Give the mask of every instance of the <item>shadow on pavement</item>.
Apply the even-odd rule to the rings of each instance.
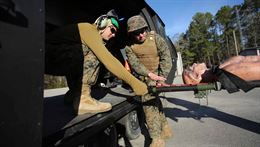
[[[187,108],[187,110],[183,110],[176,108],[164,108],[164,110],[166,117],[170,118],[175,121],[178,122],[178,118],[182,117],[191,118],[201,121],[202,121],[201,118],[213,118],[226,123],[236,126],[241,128],[255,133],[260,134],[260,124],[256,122],[246,119],[217,110],[214,108],[206,106],[202,106],[196,103],[191,102],[183,100],[176,98],[166,98],[168,102]]]

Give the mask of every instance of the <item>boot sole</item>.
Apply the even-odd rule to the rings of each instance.
[[[81,110],[83,109],[77,111],[79,112],[76,114],[80,115],[88,113],[97,113],[106,112],[112,109],[113,108],[106,108],[108,109],[98,110]]]

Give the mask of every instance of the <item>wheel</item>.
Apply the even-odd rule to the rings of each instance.
[[[125,134],[128,139],[131,140],[135,139],[140,136],[141,132],[141,130],[139,124],[138,118],[137,116],[137,112],[135,111],[133,111],[131,112],[124,117],[124,124],[126,131],[125,129]]]

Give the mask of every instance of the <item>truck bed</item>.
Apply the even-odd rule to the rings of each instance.
[[[63,97],[66,92],[68,88],[55,89],[49,90],[44,90],[44,102],[43,125],[43,146],[57,146],[62,145],[69,146],[74,143],[82,141],[96,133],[103,130],[124,116],[128,113],[137,108],[137,104],[133,101],[134,94],[130,92],[126,89],[118,85],[117,87],[109,89],[100,88],[92,90],[92,95],[97,99],[104,102],[109,102],[113,105],[112,110],[107,112],[95,114],[85,114],[77,116],[73,113],[72,106],[66,106],[63,101]]]

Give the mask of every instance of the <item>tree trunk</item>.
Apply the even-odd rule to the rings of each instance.
[[[229,44],[228,37],[226,35],[226,39],[227,49],[228,57],[232,56],[230,54]]]
[[[236,55],[238,55],[238,50],[237,43],[236,39],[235,30],[233,30],[234,42],[236,51]]]

